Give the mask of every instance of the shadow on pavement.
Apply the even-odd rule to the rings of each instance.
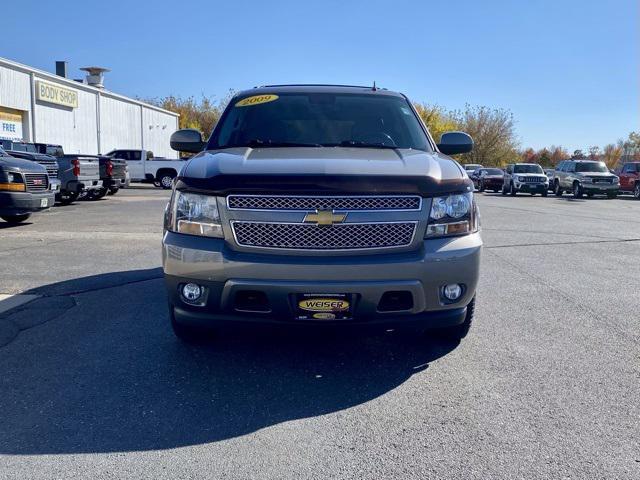
[[[173,337],[167,316],[165,294],[160,268],[98,275],[54,284],[29,291],[44,296],[12,316],[40,315],[38,302],[71,298],[72,306],[52,319],[22,331],[14,341],[0,349],[0,453],[25,455],[154,450],[206,443],[232,438],[283,422],[327,414],[363,404],[389,392],[458,346],[412,334],[351,335],[347,337],[336,333],[322,335],[269,333],[257,335],[225,333],[204,346],[187,346]],[[11,315],[0,322],[13,320]]]

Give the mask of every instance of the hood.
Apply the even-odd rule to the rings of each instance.
[[[29,160],[25,160],[9,156],[0,156],[0,168],[11,171],[17,171],[39,173],[46,173],[46,168],[39,164]]]
[[[225,195],[232,192],[248,192],[328,193],[418,193],[425,196],[447,193],[472,191],[472,183],[459,165],[448,157],[439,153],[404,149],[379,149],[335,147],[251,148],[246,147],[202,152],[189,161],[178,177],[177,188],[191,188]]]

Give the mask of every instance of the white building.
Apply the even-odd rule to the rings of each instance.
[[[83,83],[23,65],[0,57],[0,138],[62,145],[66,152],[90,154],[105,153],[113,149],[142,149],[151,150],[155,156],[176,157],[169,144],[171,134],[178,129],[178,114],[108,91],[102,87],[102,74],[93,70]],[[65,74],[66,66],[61,64],[60,74]]]

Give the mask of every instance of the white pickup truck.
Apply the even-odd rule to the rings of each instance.
[[[186,163],[185,160],[154,157],[153,152],[142,149],[118,149],[107,152],[106,156],[117,159],[121,159],[127,162],[131,182],[134,181],[152,183],[165,189],[170,189],[172,186],[172,182]]]

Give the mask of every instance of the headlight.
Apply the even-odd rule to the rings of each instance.
[[[25,191],[26,189],[21,174],[13,172],[9,172],[3,173],[0,169],[0,190],[11,191]]]
[[[174,232],[208,237],[223,238],[223,234],[220,219],[217,203],[217,198],[213,196],[175,191],[170,210],[169,228]]]
[[[465,193],[433,198],[430,215],[425,238],[466,234],[476,232],[478,228],[479,217],[477,211],[477,207],[473,199],[473,193]]]
[[[619,176],[618,178],[617,176],[613,178],[613,184],[618,184],[619,182]]]

